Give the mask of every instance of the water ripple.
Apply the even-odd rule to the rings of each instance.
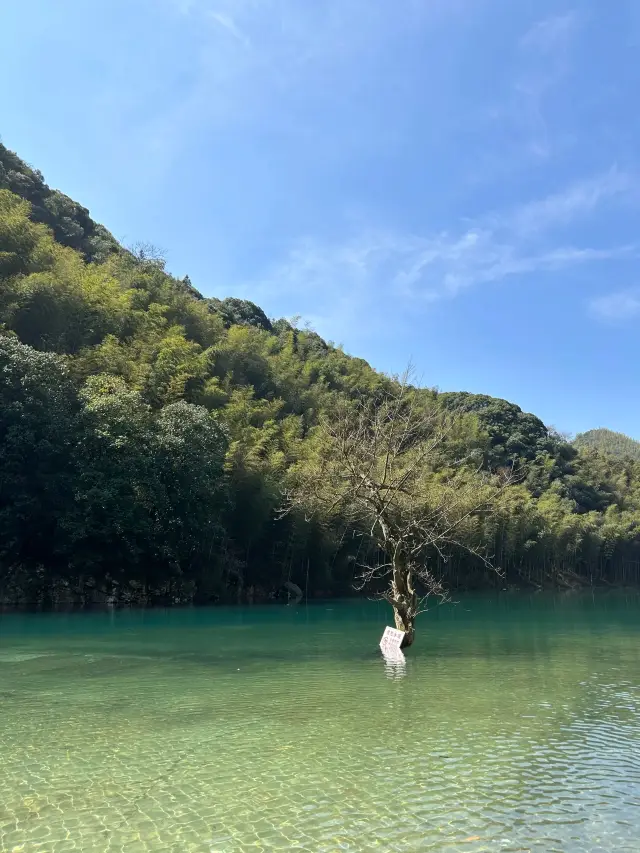
[[[531,608],[514,620],[470,598],[468,624],[457,613],[428,621],[403,665],[383,661],[374,651],[387,614],[339,604],[284,617],[278,609],[242,611],[242,630],[235,630],[239,612],[207,611],[194,626],[187,615],[118,623],[109,631],[88,619],[72,632],[67,619],[59,630],[39,630],[37,617],[3,639],[0,655],[0,755],[0,853],[160,853],[235,853],[239,851],[351,851],[549,853],[638,853],[640,821],[640,661],[637,633],[625,622],[595,633],[592,616]]]

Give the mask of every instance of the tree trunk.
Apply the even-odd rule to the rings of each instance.
[[[414,626],[415,618],[394,605],[394,613],[395,625],[397,629],[403,631],[405,634],[401,644],[401,648],[406,648],[413,644],[415,637],[415,631]]]
[[[405,633],[401,648],[407,648],[414,642],[415,636],[414,624],[418,609],[418,598],[413,586],[413,578],[411,569],[402,553],[396,552],[393,562],[393,569],[391,599],[396,627]]]

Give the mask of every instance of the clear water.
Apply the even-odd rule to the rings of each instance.
[[[639,852],[640,844],[640,601],[634,596],[529,597],[506,594],[502,597],[471,597],[423,616],[417,640],[403,669],[384,664],[376,647],[389,615],[384,607],[364,602],[264,608],[0,616],[0,852],[55,853],[105,851],[199,853],[243,851],[442,851]]]

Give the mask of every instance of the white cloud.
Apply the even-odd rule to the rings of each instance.
[[[295,125],[301,101],[308,103],[319,98],[334,104],[347,101],[367,80],[367,74],[376,63],[388,61],[394,45],[399,46],[419,28],[429,28],[444,20],[455,21],[457,12],[473,5],[473,0],[364,0],[183,0],[163,0],[184,26],[193,27],[192,81],[188,93],[181,92],[180,101],[170,105],[156,123],[153,134],[169,145],[173,135],[185,133],[179,128],[193,125],[220,124],[226,131],[236,122]]]
[[[321,63],[325,71],[346,57],[351,57],[364,50],[373,49],[396,31],[401,31],[417,19],[422,6],[411,0],[399,0],[392,8],[383,0],[325,0],[315,3],[300,3],[295,0],[168,0],[180,14],[188,16],[202,25],[204,36],[208,24],[213,24],[210,47],[214,47],[219,36],[225,34],[244,44],[250,41],[254,50],[267,61],[263,70],[268,71],[271,82],[285,74],[293,74],[296,68]],[[224,61],[230,73],[242,76],[245,70],[246,54],[240,52],[226,55]],[[268,81],[264,77],[253,81],[262,86]],[[442,0],[437,0],[432,6],[439,9]]]
[[[502,101],[492,104],[489,114],[504,126],[504,136],[512,140],[513,147],[509,158],[516,163],[541,163],[553,156],[558,150],[568,144],[568,140],[548,117],[548,105],[570,76],[572,48],[584,19],[575,12],[571,11],[561,15],[552,16],[534,23],[519,40],[515,62],[508,76],[512,82]],[[502,161],[500,167],[505,168]]]
[[[637,177],[615,167],[511,208],[499,209],[446,229],[410,233],[390,227],[366,227],[331,237],[308,236],[298,241],[262,274],[240,287],[244,293],[274,311],[298,310],[329,335],[350,334],[365,314],[368,324],[384,321],[389,311],[414,310],[434,300],[452,298],[467,288],[537,275],[541,277],[578,267],[637,256],[637,246],[594,239],[579,242],[570,228],[638,194]],[[335,101],[348,98],[379,63],[393,38],[399,48],[418,20],[431,26],[433,10],[459,25],[459,17],[450,13],[452,5],[461,8],[461,0],[320,0],[310,3],[293,0],[168,0],[182,5],[182,13],[203,28],[205,48],[193,61],[200,64],[195,87],[170,116],[163,116],[158,137],[164,141],[202,117],[218,119],[225,132],[237,120],[264,123],[287,122],[287,131],[301,118],[300,102],[312,107],[319,94]],[[477,164],[484,153],[497,157],[501,169],[510,156],[521,164],[539,166],[565,144],[567,126],[558,109],[560,95],[573,72],[573,48],[587,19],[582,12],[570,11],[535,22],[513,45],[515,62],[504,74],[504,84],[495,104],[477,107],[485,119],[490,112],[491,129],[474,148],[470,161]],[[622,298],[619,294],[594,303],[593,311],[601,316],[614,313]],[[454,94],[447,102],[447,110],[461,109]],[[637,296],[626,294],[625,311]],[[440,85],[435,74],[425,85]],[[476,168],[495,177],[495,169]],[[368,145],[364,132],[357,145]]]
[[[304,134],[309,117],[302,118],[300,104],[328,98],[333,103],[346,99],[362,82],[362,74],[369,58],[387,47],[391,39],[408,30],[423,7],[414,0],[399,0],[391,5],[385,0],[325,0],[319,3],[294,0],[164,0],[183,26],[190,30],[193,49],[190,59],[190,81],[187,90],[180,88],[179,97],[172,97],[140,132],[158,160],[166,162],[191,134],[217,128],[228,134],[243,125],[274,127]],[[444,0],[435,0],[435,6],[440,7]]]
[[[629,194],[636,188],[636,178],[613,167],[605,172],[573,184],[561,192],[549,195],[542,199],[523,205],[518,209],[507,214],[503,223],[524,236],[547,230],[551,227],[566,225],[591,214],[603,202]]]
[[[579,17],[574,10],[561,15],[551,16],[535,23],[521,39],[520,44],[525,49],[539,51],[544,53],[556,49],[560,46],[566,44],[567,40],[575,33],[579,23]]]
[[[593,299],[589,304],[589,313],[598,320],[611,322],[635,319],[640,316],[640,288],[632,288]]]
[[[231,16],[222,12],[208,11],[208,17],[215,22],[230,34],[234,38],[246,46],[249,46],[250,42],[247,36],[239,27]]]
[[[444,234],[429,238],[389,233],[358,236],[343,243],[322,243],[309,240],[293,250],[284,262],[272,269],[264,280],[253,285],[265,297],[288,294],[300,296],[309,290],[316,298],[319,293],[333,301],[338,294],[343,298],[347,293],[365,299],[386,291],[388,295],[428,301],[457,294],[464,288],[526,274],[556,272],[577,265],[632,256],[637,248],[631,244],[606,248],[578,247],[569,245],[528,252],[521,246],[497,241],[492,233],[471,230],[458,235]]]
[[[614,170],[570,186],[566,190],[515,208],[487,215],[457,232],[446,231],[427,235],[405,234],[390,230],[369,229],[337,241],[305,240],[293,248],[283,262],[275,265],[262,280],[247,284],[249,292],[262,301],[286,300],[289,295],[304,305],[305,294],[312,294],[314,306],[320,301],[335,320],[339,314],[355,316],[373,304],[392,304],[395,299],[418,305],[454,296],[464,289],[526,275],[554,273],[580,265],[637,257],[638,246],[625,244],[596,247],[571,245],[558,238],[558,229],[591,215],[606,201],[630,191],[635,185],[635,180]]]

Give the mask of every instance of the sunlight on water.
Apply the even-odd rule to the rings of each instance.
[[[469,597],[424,616],[416,643],[403,662],[384,662],[376,647],[389,615],[383,607],[367,603],[268,608],[0,616],[0,852],[55,853],[103,851],[201,853],[243,851],[449,851],[632,852],[640,851],[640,604],[636,596],[505,597]]]

